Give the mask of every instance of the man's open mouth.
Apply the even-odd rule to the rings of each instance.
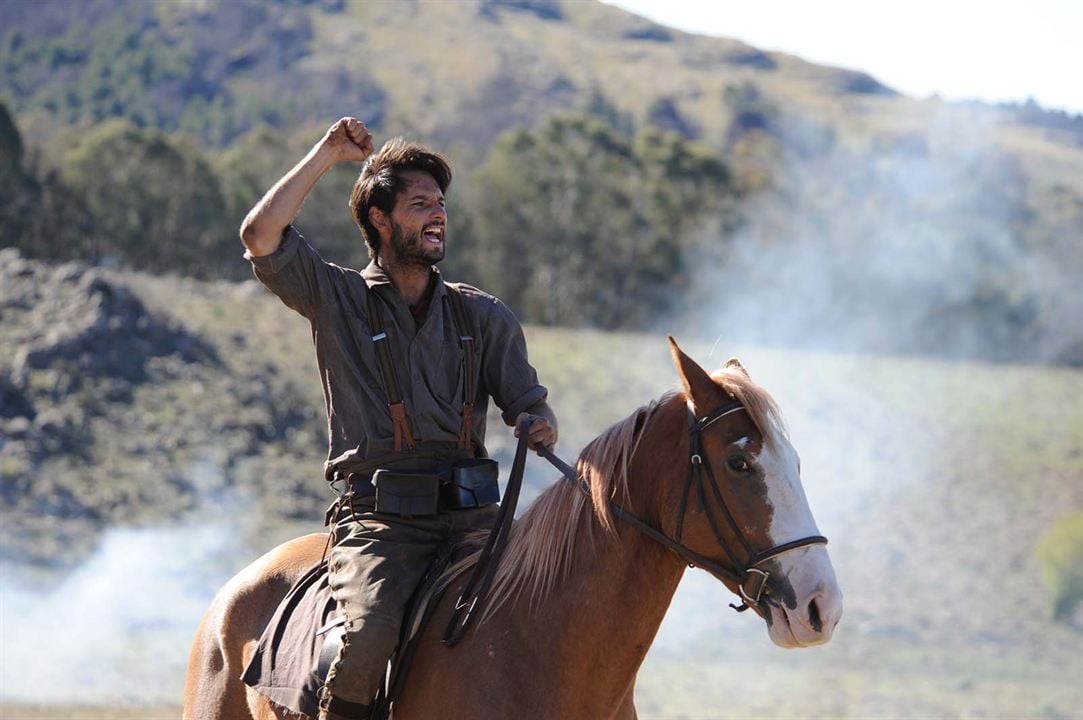
[[[426,227],[423,231],[423,235],[424,239],[432,243],[437,244],[442,243],[444,239],[444,234],[445,230],[443,226],[437,225]]]

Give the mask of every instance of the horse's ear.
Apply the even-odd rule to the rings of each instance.
[[[671,353],[683,386],[686,397],[691,401],[695,413],[699,414],[707,411],[717,403],[718,387],[703,368],[682,351],[672,336],[667,336],[670,346]]]
[[[743,374],[747,378],[751,379],[748,372],[741,363],[737,357],[731,357],[723,365],[724,368],[732,368],[737,370]]]

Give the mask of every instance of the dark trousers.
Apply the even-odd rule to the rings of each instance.
[[[388,660],[397,644],[406,606],[438,548],[443,544],[457,542],[472,531],[492,528],[499,506],[493,505],[484,508],[442,511],[436,516],[406,518],[375,512],[372,496],[355,500],[353,512],[333,527],[328,576],[332,593],[346,618],[344,642],[327,676],[322,698],[325,704],[332,696],[351,703],[370,703],[384,678]]]

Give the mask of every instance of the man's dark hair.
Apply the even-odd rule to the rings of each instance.
[[[380,250],[380,235],[369,219],[368,212],[371,207],[377,207],[390,217],[396,198],[405,186],[404,171],[413,170],[423,171],[432,176],[442,192],[446,192],[452,178],[451,164],[446,157],[419,144],[405,141],[402,137],[396,137],[387,141],[378,153],[369,158],[353,188],[349,206],[366,242],[370,258],[376,259]]]

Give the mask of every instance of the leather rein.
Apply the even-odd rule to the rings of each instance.
[[[702,568],[720,580],[733,582],[737,587],[743,603],[729,605],[739,613],[754,607],[759,613],[762,598],[769,594],[770,572],[758,566],[789,551],[816,544],[827,544],[827,537],[815,535],[777,545],[762,551],[754,550],[725,502],[710,463],[704,454],[702,434],[705,429],[724,416],[747,409],[739,400],[733,400],[697,419],[689,410],[689,465],[678,511],[676,534],[672,538],[610,500],[608,506],[614,515],[678,555],[692,568]],[[508,539],[524,475],[529,419],[518,424],[519,441],[499,514],[470,577],[458,597],[441,643],[452,647],[461,640],[484,601]],[[729,560],[730,567],[697,553],[680,542],[690,494],[695,488],[700,510],[705,513],[715,538]],[[560,471],[563,478],[591,499],[590,486],[581,479],[575,469],[543,446],[537,452]],[[724,538],[714,511],[708,500],[708,489],[721,511],[721,515],[741,545],[746,560],[741,561]]]

